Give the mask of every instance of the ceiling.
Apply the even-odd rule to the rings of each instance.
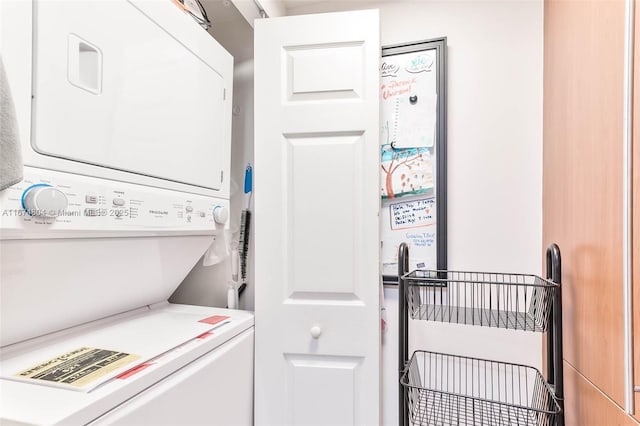
[[[253,2],[253,0],[200,0],[203,5],[212,24],[212,28],[209,29],[209,33],[228,51],[234,56],[235,65],[253,58],[253,28],[246,20],[233,3],[238,1],[247,2]],[[323,5],[323,9],[330,11],[334,9],[339,10],[343,0],[274,0],[284,5],[286,11],[291,11],[295,14],[295,9],[302,6],[317,5]],[[351,0],[351,2],[363,1],[367,0]],[[268,0],[261,0],[267,3]]]
[[[236,64],[253,58],[253,29],[236,8],[230,0],[201,0],[209,18],[212,23],[212,27],[208,31],[234,58],[235,65]]]
[[[281,4],[282,2],[287,10],[303,5],[306,5],[320,3],[330,3],[330,1],[308,0],[281,0]],[[335,0],[333,1],[337,1],[339,0]]]

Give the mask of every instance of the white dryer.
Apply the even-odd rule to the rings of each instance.
[[[108,2],[22,1],[0,3],[2,54],[16,106],[25,165],[25,180],[0,193],[0,424],[250,425],[252,421],[253,379],[253,314],[241,311],[171,304],[166,301],[213,240],[228,228],[232,71],[233,59],[222,47],[170,1],[113,0]]]

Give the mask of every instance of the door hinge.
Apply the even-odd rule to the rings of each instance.
[[[224,180],[224,171],[221,171],[221,179],[220,177],[221,184]]]
[[[226,88],[223,88],[223,100],[226,100]]]

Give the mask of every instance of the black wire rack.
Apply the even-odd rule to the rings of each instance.
[[[403,242],[399,248],[398,262],[399,310],[399,426],[423,425],[436,426],[459,425],[495,426],[510,425],[564,426],[562,331],[561,261],[559,247],[553,243],[547,250],[547,279],[535,275],[441,270],[408,270],[409,260],[408,246]],[[547,345],[546,379],[533,367],[483,359],[417,350],[408,360],[409,318],[413,319],[546,333]]]
[[[409,311],[412,319],[435,321],[511,329],[542,332],[547,330],[549,322],[549,315],[553,298],[553,293],[558,288],[557,284],[534,275],[495,273],[428,270],[416,270],[403,276],[408,286],[406,294]]]
[[[426,351],[415,351],[411,357],[408,367],[401,379],[401,383],[407,390],[409,418],[412,425],[469,425],[486,426],[537,425],[548,426],[556,424],[556,417],[562,411],[552,389],[537,369],[528,366]]]

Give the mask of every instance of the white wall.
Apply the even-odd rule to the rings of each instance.
[[[234,76],[234,86],[238,91],[234,98],[234,116],[238,118],[234,122],[234,143],[232,149],[232,178],[237,181],[240,187],[237,196],[232,198],[231,203],[232,211],[237,212],[239,220],[241,211],[247,206],[247,200],[243,193],[245,168],[248,163],[253,165],[254,151],[254,94],[253,59],[238,65]],[[249,248],[247,262],[247,288],[240,300],[240,308],[254,311],[254,250],[255,244],[253,216],[250,223]],[[249,209],[253,214],[253,199],[251,196]]]
[[[203,4],[214,25],[208,31],[218,42],[234,56],[233,105],[232,125],[230,222],[231,240],[238,242],[241,213],[245,205],[243,189],[244,185],[244,174],[246,165],[253,162],[253,29],[236,6],[249,4],[257,11],[256,6],[251,1],[238,0],[228,4],[222,3],[217,0],[204,0]],[[231,275],[231,267],[229,259],[217,265],[204,266],[201,258],[193,268],[169,300],[174,303],[179,303],[221,307],[227,307],[227,290]],[[253,231],[251,230],[247,284],[247,288],[240,300],[241,309],[253,310]]]
[[[381,37],[383,46],[446,36],[448,45],[448,218],[449,268],[457,269],[542,273],[542,179],[543,1],[444,1],[385,2],[337,1],[300,5],[289,10],[289,15],[353,9],[379,8],[381,13]],[[511,360],[540,367],[542,335],[538,334],[429,323],[412,323],[410,350],[418,348],[504,360]],[[385,290],[390,328],[383,340],[383,416],[385,425],[397,425],[397,288],[388,286]]]
[[[244,175],[246,164],[253,162],[253,60],[234,64],[233,108],[231,160],[231,186],[230,227],[233,240],[238,241],[239,227],[241,212],[245,205],[243,190],[244,184]],[[227,307],[227,283],[230,279],[231,269],[229,260],[213,266],[204,266],[201,258],[171,297],[170,302],[210,306]],[[248,286],[240,301],[241,309],[253,310],[253,261],[248,266],[247,276]],[[249,259],[253,259],[253,229],[251,228]]]

